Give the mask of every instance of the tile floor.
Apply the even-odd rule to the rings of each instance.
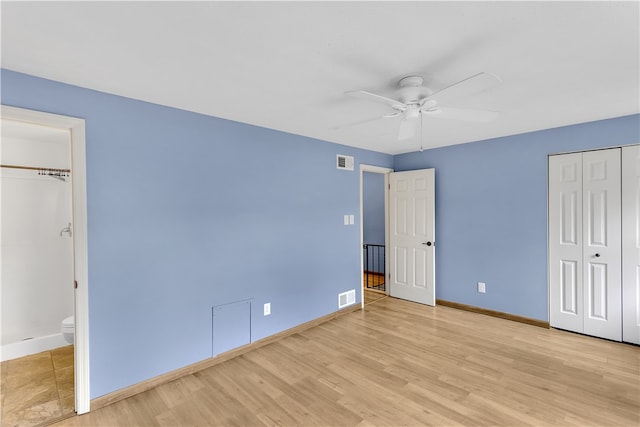
[[[49,422],[74,413],[74,359],[73,346],[68,346],[0,363],[1,387],[1,427],[29,427],[41,425],[45,425]]]

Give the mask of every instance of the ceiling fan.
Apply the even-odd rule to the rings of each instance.
[[[345,94],[356,98],[388,105],[393,110],[383,116],[344,125],[339,127],[358,125],[380,119],[401,117],[398,139],[403,140],[411,138],[415,135],[417,126],[423,117],[428,117],[459,120],[473,122],[489,122],[498,117],[499,112],[493,111],[450,107],[446,105],[455,99],[483,91],[502,83],[499,77],[489,73],[482,72],[435,91],[423,85],[424,79],[419,76],[410,76],[402,78],[398,83],[398,89],[391,98],[362,90],[345,92]]]

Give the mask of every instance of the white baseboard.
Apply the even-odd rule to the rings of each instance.
[[[61,333],[60,333],[50,335],[21,341],[4,345],[0,347],[0,361],[4,362],[4,361],[18,358],[69,345],[66,341]]]

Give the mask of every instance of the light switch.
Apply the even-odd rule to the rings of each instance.
[[[349,225],[349,215],[346,215],[345,213],[344,218],[344,225]]]
[[[486,284],[483,282],[478,282],[477,285],[477,289],[479,293],[486,293]]]
[[[352,225],[354,224],[354,215],[352,214],[350,215],[349,216],[349,224]]]

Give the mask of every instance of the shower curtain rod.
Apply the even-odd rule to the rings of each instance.
[[[69,169],[50,168],[44,167],[34,167],[26,166],[10,165],[0,164],[0,167],[5,168],[22,169],[26,170],[47,171],[63,173],[69,173],[72,171]]]

